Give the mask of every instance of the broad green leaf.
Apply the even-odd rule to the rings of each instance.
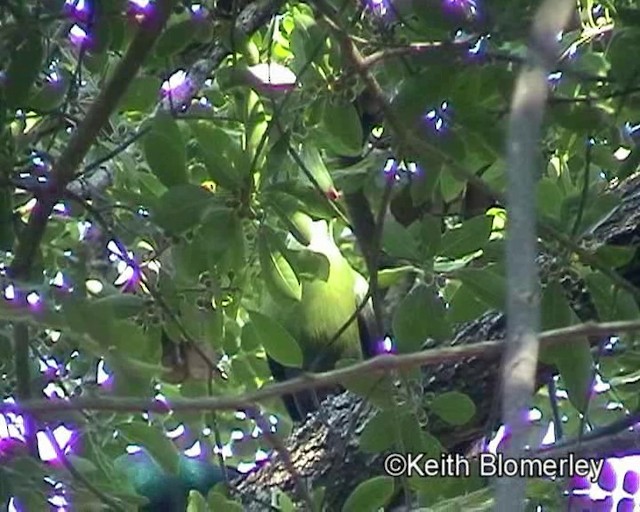
[[[312,178],[316,181],[317,185],[323,193],[328,194],[335,192],[335,186],[332,179],[319,151],[316,147],[310,144],[304,144],[300,156],[305,165],[306,170],[311,174]]]
[[[428,214],[419,221],[417,229],[420,249],[421,253],[425,259],[431,258],[438,254],[441,245],[442,229],[442,219]],[[408,229],[413,232],[413,225]]]
[[[125,439],[146,449],[151,457],[156,460],[165,471],[174,475],[178,474],[179,464],[179,454],[173,442],[159,429],[139,422],[133,422],[119,425],[118,429]]]
[[[101,312],[113,314],[115,319],[125,319],[134,317],[143,311],[147,302],[143,297],[136,295],[121,293],[99,298],[92,301],[92,307]]]
[[[327,144],[328,148],[338,155],[351,156],[358,156],[362,153],[363,147],[363,136],[361,120],[355,107],[350,103],[337,103],[328,102],[325,106],[323,117],[324,130],[321,133],[323,141]]]
[[[476,410],[474,402],[465,394],[454,391],[438,394],[430,404],[430,409],[442,419],[448,423],[456,426],[463,425],[469,422],[475,414]]]
[[[234,140],[227,132],[208,121],[198,121],[189,125],[199,145],[203,160],[211,179],[218,185],[229,190],[234,190],[239,187],[241,176],[236,168],[240,165],[238,153],[238,149]]]
[[[364,451],[370,453],[380,453],[393,447],[395,442],[394,436],[392,434],[398,422],[397,413],[392,410],[377,411],[375,416],[368,421],[360,436],[359,446]]]
[[[586,337],[568,342],[559,346],[555,354],[555,363],[560,373],[570,401],[580,413],[585,413],[593,385],[594,363],[589,343]]]
[[[124,112],[131,111],[145,112],[151,109],[157,101],[158,92],[161,86],[161,80],[155,76],[141,75],[133,79],[126,92],[119,106],[119,110]]]
[[[543,347],[540,352],[540,360],[550,364],[554,364],[560,372],[570,400],[579,411],[584,412],[587,405],[592,384],[593,370],[593,362],[588,341],[584,336],[558,344]],[[544,330],[570,326],[577,321],[561,285],[556,282],[550,282],[543,291],[541,306],[542,324]]]
[[[227,499],[225,496],[218,492],[210,491],[207,497],[207,503],[210,510],[218,512],[243,512],[244,508],[238,503]]]
[[[4,92],[7,103],[11,106],[16,107],[20,106],[22,102],[26,100],[33,85],[41,70],[44,51],[40,31],[34,27],[30,30],[21,32],[21,37],[17,40],[16,45],[10,48],[10,61],[6,70],[6,76],[4,86]]]
[[[114,345],[114,328],[115,320],[111,314],[104,315],[105,311],[95,307],[91,304],[74,300],[67,300],[63,305],[63,309],[64,315],[71,329],[77,332],[87,334],[104,348]]]
[[[278,245],[275,243],[267,233],[261,232],[258,239],[258,255],[263,277],[268,290],[274,299],[292,299],[300,302],[302,295],[302,285],[293,268]]]
[[[188,497],[187,512],[208,512],[207,504],[205,499],[199,492],[195,490],[190,490]]]
[[[393,99],[391,104],[397,115],[401,119],[410,127],[414,128],[423,124],[422,118],[428,109],[438,105],[438,101],[442,101],[447,84],[447,80],[435,79],[434,70],[430,69],[428,73],[424,72],[413,74],[404,79],[397,85],[398,89],[398,93]],[[436,71],[442,71],[445,69],[436,67]]]
[[[576,319],[575,315],[561,285],[556,282],[551,282],[543,289],[541,304],[541,326],[543,331],[567,327],[575,323]],[[550,364],[554,364],[556,359],[556,354],[564,350],[559,344],[542,348],[539,356],[542,361]]]
[[[415,413],[407,407],[401,409],[397,409],[398,419],[401,425],[402,447],[404,453],[424,453],[428,457],[438,457],[444,450],[440,442],[421,426]]]
[[[544,216],[554,219],[560,219],[560,209],[563,199],[563,195],[558,182],[559,181],[548,178],[543,178],[538,182],[537,189],[537,202],[540,213]]]
[[[415,274],[417,270],[414,266],[401,266],[399,267],[383,269],[378,272],[378,285],[381,288],[388,288],[397,284],[403,280]]]
[[[487,311],[490,307],[475,294],[472,288],[465,286],[459,286],[454,293],[449,303],[449,307],[447,311],[447,315],[451,323],[454,324],[470,321],[478,317]]]
[[[404,258],[412,260],[417,260],[419,254],[417,241],[410,231],[399,223],[394,218],[389,218],[384,224],[383,228],[382,243],[383,248],[391,257]]]
[[[441,194],[444,201],[448,203],[458,198],[465,188],[466,184],[464,181],[457,180],[450,172],[440,173],[440,179],[439,181]]]
[[[158,39],[154,48],[156,56],[164,59],[174,54],[179,52],[188,46],[193,39],[196,33],[195,23],[191,18],[183,21],[175,23],[166,28]]]
[[[632,294],[625,290],[618,288],[610,279],[600,272],[591,272],[584,277],[587,288],[595,305],[600,320],[605,322],[614,321],[635,320],[640,317],[640,311],[636,302]]]
[[[164,111],[158,111],[151,122],[151,129],[142,139],[143,149],[147,163],[155,176],[168,188],[187,182],[186,157],[185,145],[178,124],[169,113]]]
[[[296,367],[301,367],[303,360],[302,352],[297,342],[282,325],[267,316],[255,311],[249,311],[250,318],[255,327],[255,331],[269,356],[279,363],[285,366]]]
[[[504,277],[496,271],[495,266],[491,266],[483,269],[469,268],[461,269],[455,272],[456,276],[477,298],[490,307],[500,310],[504,308],[506,293],[506,281]]]
[[[637,26],[631,29],[616,31],[611,41],[607,47],[607,54],[611,67],[611,74],[613,78],[621,83],[630,83],[637,75],[640,70],[640,64],[634,57],[634,55],[630,48],[636,48],[640,43],[640,31]]]
[[[285,493],[279,490],[276,494],[276,501],[279,511],[284,512],[295,512],[296,508],[291,498]]]
[[[375,511],[386,506],[391,499],[394,493],[394,482],[393,478],[386,476],[378,476],[370,479],[359,484],[350,495],[343,506],[342,512],[354,512]]]
[[[636,249],[635,247],[621,246],[616,246],[602,245],[596,251],[596,255],[602,262],[615,269],[619,269],[630,262],[634,256]]]
[[[85,475],[99,471],[98,467],[90,460],[86,458],[81,457],[70,453],[66,455],[67,459],[75,469]]]
[[[283,224],[300,244],[307,246],[311,242],[312,225],[313,219],[301,210],[303,206],[296,198],[284,193],[274,193],[269,196],[268,205],[278,216]]]
[[[450,334],[450,327],[446,319],[444,305],[435,295],[434,291],[426,286],[420,285],[412,290],[401,302],[397,308],[393,317],[392,326],[399,353],[409,353],[419,350],[428,337],[439,339],[447,338]]]
[[[201,221],[202,217],[208,206],[216,204],[216,197],[202,187],[188,183],[171,187],[159,198],[151,213],[155,222],[167,232],[173,235],[179,235],[194,227]]]
[[[467,255],[481,249],[488,240],[492,229],[492,216],[481,215],[464,222],[460,227],[445,232],[442,237],[440,245],[440,254],[447,257],[454,259]]]

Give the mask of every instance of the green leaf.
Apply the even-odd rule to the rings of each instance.
[[[620,83],[629,83],[634,80],[640,70],[640,64],[634,55],[630,48],[636,48],[640,43],[640,31],[636,26],[631,29],[616,31],[607,47],[607,54],[611,67],[611,77]]]
[[[359,484],[350,495],[347,499],[342,509],[343,512],[360,512],[369,511],[374,512],[386,506],[394,495],[394,482],[393,478],[386,476],[378,476],[370,479]]]
[[[464,222],[460,227],[445,232],[442,237],[440,247],[440,251],[441,255],[454,259],[467,255],[481,249],[488,240],[491,233],[492,225],[492,216],[481,215]]]
[[[563,199],[563,195],[561,191],[560,186],[557,180],[553,180],[549,178],[543,178],[538,182],[537,191],[537,203],[540,213],[544,216],[554,219],[560,219],[561,207]]]
[[[86,333],[105,349],[114,344],[114,320],[113,316],[109,314],[105,315],[105,311],[92,306],[92,304],[73,299],[65,301],[63,308],[64,315],[71,329],[79,333]]]
[[[116,319],[126,319],[134,317],[143,311],[147,302],[144,298],[137,295],[119,293],[99,298],[92,301],[92,306],[94,310],[101,311],[104,315],[107,311]]]
[[[303,362],[303,354],[297,342],[282,325],[267,316],[255,311],[249,311],[250,318],[255,327],[255,331],[269,356],[282,365],[292,367],[301,367]]]
[[[191,490],[189,493],[188,498],[187,512],[208,512],[208,508],[205,499],[199,492],[195,490]]]
[[[275,496],[278,510],[281,512],[295,512],[296,508],[293,502],[289,496],[285,493],[281,491],[277,491]]]
[[[161,86],[161,80],[154,76],[142,75],[134,78],[128,88],[119,106],[119,110],[123,112],[128,112],[133,111],[144,112],[148,111],[154,106],[157,101],[158,92]]]
[[[493,265],[484,269],[475,269],[469,268],[461,269],[455,272],[457,278],[479,299],[491,308],[501,310],[504,308],[506,293],[506,279],[496,271]]]
[[[469,321],[478,317],[487,311],[489,307],[487,303],[478,298],[472,289],[467,286],[459,286],[453,294],[448,307],[447,313],[450,323],[455,324]]]
[[[157,57],[165,59],[179,52],[187,47],[195,37],[196,33],[196,27],[193,19],[188,19],[183,21],[175,23],[167,27],[157,40],[154,50]]]
[[[355,157],[361,155],[363,148],[363,136],[361,120],[355,107],[350,103],[336,103],[328,102],[325,106],[323,117],[324,131],[321,132],[322,139],[333,152],[339,155]]]
[[[99,470],[97,466],[93,462],[86,458],[80,457],[71,453],[66,455],[68,462],[77,470],[84,475],[89,475],[87,474],[98,472]]]
[[[301,245],[308,246],[311,241],[312,227],[313,219],[302,211],[303,205],[294,197],[284,193],[277,192],[269,195],[268,205],[278,216],[282,223]]]
[[[634,320],[640,317],[640,311],[636,302],[632,294],[625,290],[621,289],[602,273],[598,272],[593,272],[586,275],[584,279],[601,321],[617,321]]]
[[[179,465],[179,454],[173,442],[159,429],[139,422],[134,422],[119,425],[118,429],[125,439],[134,444],[144,447],[148,452],[150,456],[158,462],[164,471],[174,475],[178,475]]]
[[[442,95],[450,80],[433,80],[434,75],[431,69],[428,73],[424,72],[413,74],[404,79],[397,85],[398,89],[398,93],[392,101],[391,106],[396,111],[396,115],[406,123],[406,125],[413,128],[423,124],[422,117],[428,108],[432,108],[444,99]],[[436,71],[444,71],[444,68],[436,69]],[[429,87],[424,86],[428,83]]]
[[[371,453],[380,453],[390,449],[394,446],[394,436],[390,435],[394,430],[398,421],[396,412],[393,410],[383,410],[377,412],[375,416],[368,421],[360,436],[359,445],[364,452]]]
[[[207,212],[202,220],[202,225],[197,235],[203,239],[203,247],[205,247],[208,255],[212,258],[216,260],[229,248],[230,242],[234,237],[234,232],[240,228],[236,213],[231,209],[225,206],[216,206]]]
[[[448,423],[455,426],[463,425],[470,421],[475,414],[476,410],[474,402],[465,394],[455,391],[438,394],[430,404],[430,409],[442,419]]]
[[[302,295],[302,285],[292,266],[270,235],[263,231],[260,234],[258,240],[258,255],[263,277],[264,277],[267,288],[274,299],[292,299],[300,302]]]
[[[155,222],[168,233],[174,235],[179,235],[196,226],[200,221],[208,206],[216,204],[216,197],[202,187],[187,183],[171,187],[160,197],[151,212]]]
[[[318,186],[323,193],[327,194],[335,191],[335,186],[332,178],[322,158],[318,149],[314,146],[308,143],[303,146],[300,156],[304,164],[306,169],[316,181]]]
[[[549,330],[570,326],[575,315],[566,297],[563,287],[557,282],[551,281],[543,290],[541,306],[541,312],[542,330]]]
[[[390,217],[384,224],[383,229],[382,244],[383,248],[390,256],[398,258],[404,258],[412,260],[417,260],[419,255],[418,246],[418,242],[408,229],[403,226],[394,219]]]
[[[424,285],[418,285],[399,304],[393,317],[392,326],[399,353],[408,353],[418,351],[429,336],[437,339],[446,339],[450,334],[450,327],[446,319],[444,305],[436,296],[433,290]]]
[[[229,190],[235,190],[239,187],[241,176],[237,168],[241,164],[239,156],[239,149],[233,139],[226,131],[210,122],[202,120],[189,124],[191,130],[197,140],[204,163],[211,178],[217,185]]]
[[[579,411],[584,412],[587,405],[592,384],[592,372],[593,362],[588,341],[584,336],[561,343],[543,347],[540,352],[540,360],[546,363],[556,365],[561,375],[571,402]],[[573,311],[561,285],[556,282],[551,282],[544,288],[541,304],[542,325],[544,330],[560,328],[575,324],[578,320]]]
[[[9,106],[18,107],[25,101],[29,94],[33,85],[41,70],[44,53],[44,49],[39,31],[35,26],[31,30],[19,32],[22,36],[10,50],[11,59],[6,70],[6,77],[4,85],[4,91],[6,100]]]
[[[596,256],[604,263],[610,267],[616,269],[622,267],[630,262],[634,256],[636,251],[636,247],[620,246],[614,246],[604,245],[596,248]]]
[[[142,139],[143,149],[147,163],[155,176],[168,188],[188,182],[186,167],[186,152],[180,129],[170,113],[161,110],[157,112],[151,122],[151,129]]]
[[[383,289],[388,288],[397,284],[403,280],[415,274],[417,270],[414,266],[402,266],[400,267],[383,269],[378,272],[378,286]]]
[[[210,510],[218,512],[243,512],[243,507],[238,503],[227,499],[224,495],[218,492],[210,491],[207,497],[207,503]]]
[[[563,343],[559,345],[555,351],[555,358],[554,362],[560,373],[570,401],[576,408],[579,412],[584,413],[587,408],[593,384],[594,368],[594,364],[589,343],[587,339],[583,338]]]

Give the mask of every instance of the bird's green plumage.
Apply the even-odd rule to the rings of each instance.
[[[304,355],[303,370],[321,371],[332,367],[338,359],[345,357],[361,358],[360,340],[357,324],[354,320],[335,342],[329,345],[331,339],[356,311],[358,300],[355,293],[357,273],[340,252],[331,235],[325,221],[315,221],[310,245],[301,252],[308,251],[327,257],[328,267],[320,278],[301,275],[302,295],[300,301],[276,302],[269,301],[266,311],[285,327],[299,343]],[[294,258],[294,268],[300,262],[302,258]]]
[[[346,358],[362,359],[361,337],[358,322],[354,319],[346,330],[332,343],[334,336],[354,315],[362,298],[367,286],[366,281],[352,267],[337,247],[326,221],[314,221],[311,240],[307,247],[296,246],[291,252],[293,265],[301,279],[302,291],[300,301],[287,301],[267,299],[264,312],[283,325],[299,344],[303,354],[302,370],[315,372],[333,369],[338,360]],[[285,368],[271,359],[269,363],[275,380],[284,380],[296,375],[296,369]],[[292,413],[292,407],[288,404],[289,413],[296,419],[313,409],[306,406],[299,414]],[[310,268],[316,269],[316,275],[308,275],[314,272],[305,272]],[[323,264],[318,264],[318,259],[324,259]],[[315,266],[313,263],[315,253]]]
[[[143,512],[182,512],[186,510],[188,495],[191,490],[196,490],[206,497],[209,490],[224,479],[221,467],[206,461],[180,454],[178,473],[172,474],[165,472],[161,466],[145,451],[140,451],[135,453],[122,455],[115,460],[114,465],[116,470],[124,475],[131,482],[136,493],[147,498],[150,502],[139,510]],[[237,472],[230,468],[226,468],[230,478],[237,476]]]

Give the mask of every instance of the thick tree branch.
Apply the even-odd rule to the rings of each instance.
[[[549,92],[548,76],[555,65],[560,52],[560,45],[557,38],[568,21],[575,4],[570,0],[546,0],[539,9],[533,23],[528,59],[516,82],[512,103],[507,146],[507,209],[508,213],[506,254],[507,266],[507,343],[502,369],[502,421],[512,432],[505,450],[505,457],[518,458],[524,454],[529,425],[527,414],[535,387],[539,343],[538,336],[540,311],[537,264],[536,197],[534,192],[539,174],[539,144],[544,110]],[[517,477],[502,477],[496,481],[496,510],[507,512],[523,509],[526,479]]]

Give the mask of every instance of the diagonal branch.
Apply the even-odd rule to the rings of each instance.
[[[100,92],[86,116],[76,129],[68,144],[56,162],[52,170],[48,188],[41,193],[15,248],[15,257],[9,269],[9,276],[18,280],[28,279],[46,229],[49,217],[69,182],[74,178],[75,172],[114,110],[148,54],[173,10],[176,0],[159,0],[155,5],[154,15],[146,18],[105,88]],[[17,323],[14,328],[14,354],[17,379],[17,400],[27,400],[31,398],[31,380],[29,366],[29,333],[26,324]],[[36,454],[35,428],[30,417],[27,421],[27,436],[30,453]]]
[[[473,358],[490,358],[500,354],[504,348],[504,340],[493,340],[464,345],[435,349],[430,349],[403,355],[384,354],[365,361],[327,372],[310,374],[283,382],[268,385],[258,390],[238,395],[184,399],[176,399],[169,401],[140,398],[80,398],[68,400],[32,400],[16,403],[0,402],[0,413],[55,412],[74,410],[101,410],[119,412],[129,412],[144,411],[165,414],[171,411],[220,410],[237,410],[251,407],[258,402],[287,394],[323,387],[328,387],[358,377],[366,376],[371,379],[375,378],[374,374],[423,366],[463,361]],[[612,336],[618,333],[640,331],[640,320],[620,322],[598,323],[591,322],[547,331],[539,335],[541,346],[553,345],[584,336]]]

